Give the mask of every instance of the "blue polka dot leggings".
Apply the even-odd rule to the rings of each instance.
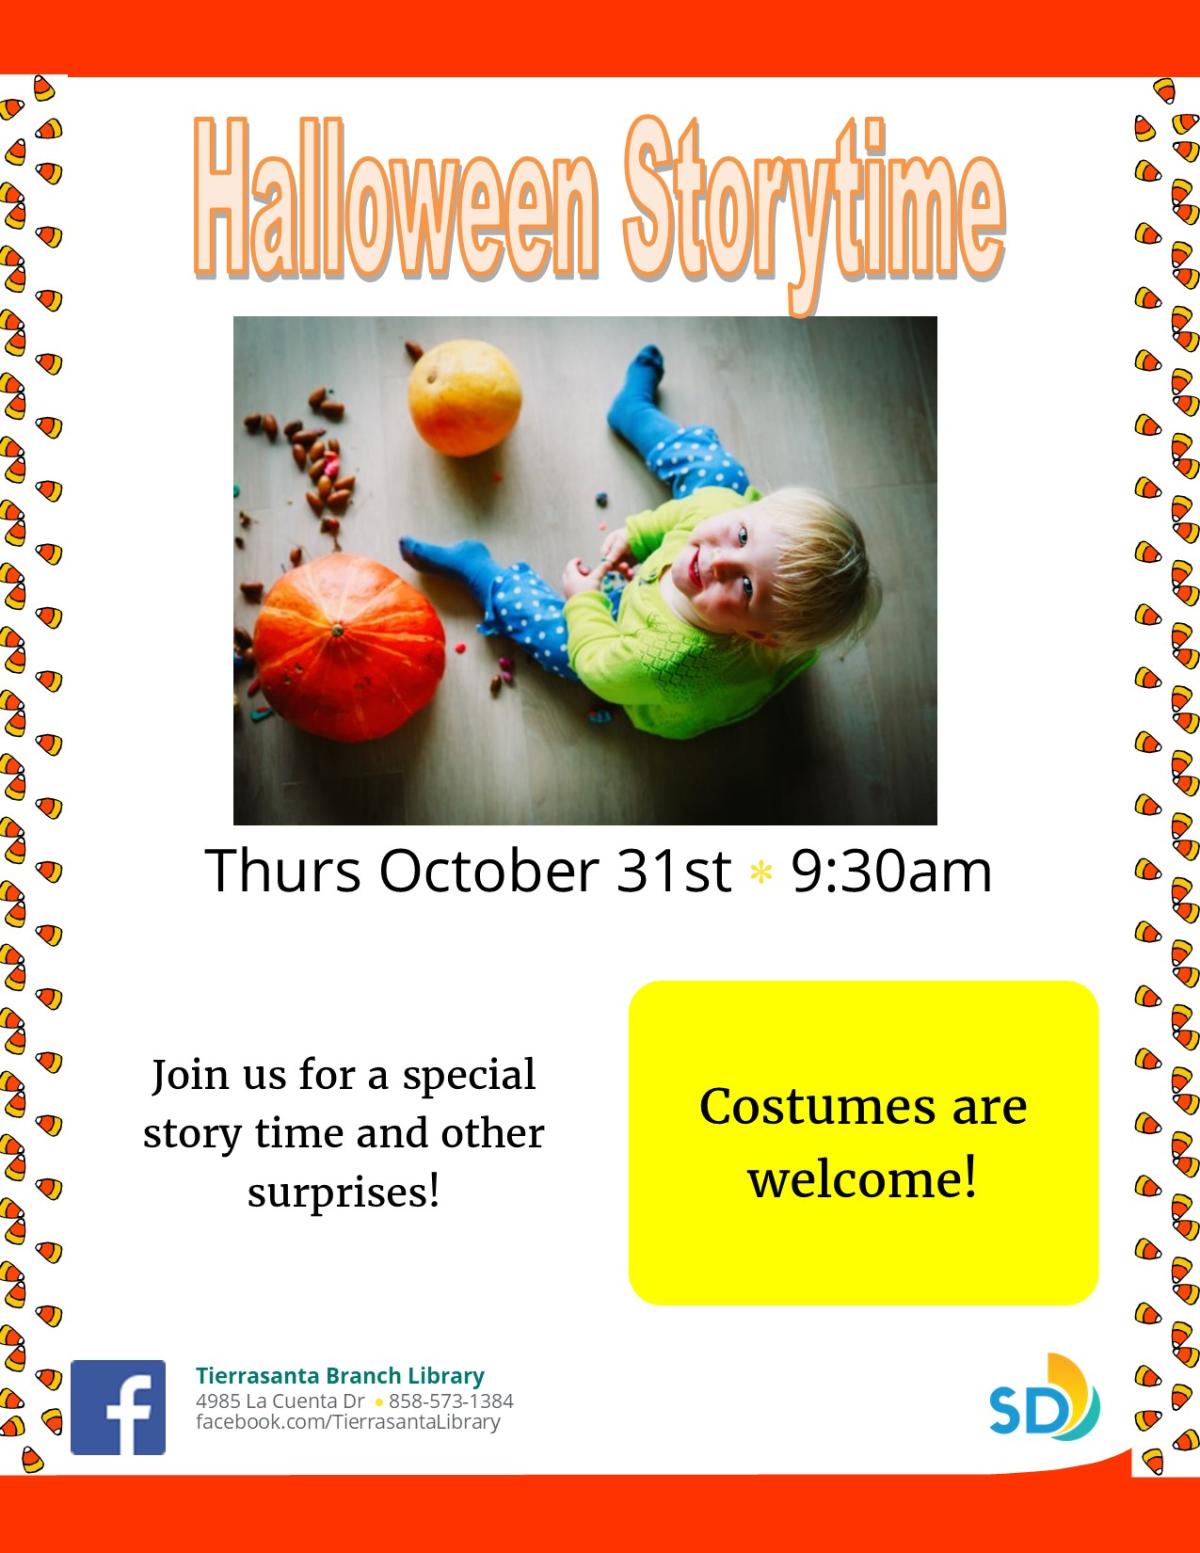
[[[683,497],[706,485],[723,486],[741,495],[750,482],[743,465],[725,449],[713,427],[700,425],[684,428],[665,415],[654,404],[644,403],[625,416],[619,431],[644,458],[652,473],[670,486],[673,498]],[[569,681],[580,683],[569,663],[563,598],[523,560],[505,569],[494,581],[482,623],[478,628],[481,634],[506,636],[523,649],[541,667]],[[604,584],[615,619],[625,581],[611,573],[605,575]]]
[[[519,561],[506,568],[494,581],[483,620],[477,629],[481,634],[505,636],[524,649],[539,666],[573,683],[580,682],[568,662],[566,625],[564,615],[565,599],[525,562]],[[624,578],[607,573],[602,585],[609,598],[615,620],[624,586]]]
[[[653,402],[622,397],[623,401],[610,416],[610,423],[641,454],[652,473],[670,486],[673,498],[683,497],[702,487],[712,485],[723,486],[740,495],[744,493],[750,482],[743,465],[726,450],[713,427],[705,425],[681,426],[662,413]]]

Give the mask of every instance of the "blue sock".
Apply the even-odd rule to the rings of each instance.
[[[681,428],[656,407],[657,392],[664,368],[662,355],[655,345],[646,345],[628,366],[624,385],[613,401],[608,413],[608,424],[645,458],[657,444],[677,434]]]
[[[441,546],[425,543],[406,536],[400,540],[400,550],[405,561],[417,570],[455,579],[467,586],[482,609],[487,610],[493,584],[505,571],[496,562],[485,545],[478,540],[465,540],[450,546]]]

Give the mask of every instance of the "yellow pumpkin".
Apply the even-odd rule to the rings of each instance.
[[[512,431],[521,410],[522,396],[519,379],[509,359],[494,346],[479,340],[450,340],[427,351],[415,362],[410,376],[408,394],[410,411],[415,427],[424,440],[437,451],[457,458],[474,455],[498,445]]]

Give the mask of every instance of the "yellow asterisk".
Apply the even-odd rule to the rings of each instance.
[[[773,866],[760,859],[757,863],[751,866],[751,878],[761,884],[771,879]]]

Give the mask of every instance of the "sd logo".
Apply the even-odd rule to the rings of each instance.
[[[1100,1396],[1088,1383],[1081,1370],[1062,1354],[1049,1353],[1047,1373],[1048,1386],[1025,1387],[1024,1429],[1027,1434],[1049,1435],[1060,1441],[1076,1440],[1086,1435],[1094,1428],[1100,1413]],[[991,1408],[1001,1417],[989,1427],[998,1434],[1012,1434],[1022,1426],[1021,1409],[1010,1400],[1018,1394],[1010,1387],[997,1387],[990,1395]]]

